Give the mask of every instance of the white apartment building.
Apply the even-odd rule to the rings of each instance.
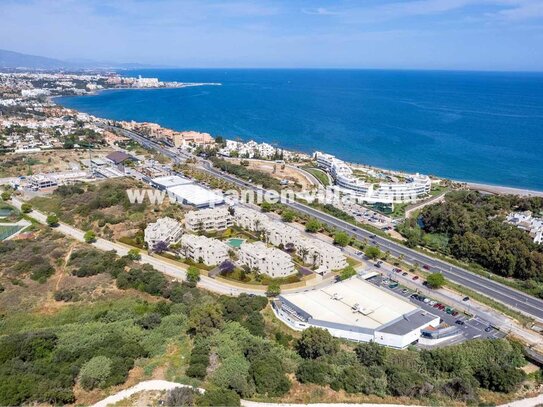
[[[148,224],[144,232],[144,240],[148,248],[152,249],[156,243],[162,241],[169,245],[170,244],[177,242],[183,233],[182,225],[175,219],[168,217],[158,219],[155,223]]]
[[[225,230],[233,225],[233,218],[227,207],[215,207],[217,208],[200,209],[202,210],[188,212],[185,216],[185,228],[191,232],[208,232]]]
[[[351,191],[361,198],[369,202],[382,202],[386,203],[399,202],[413,202],[428,195],[431,189],[431,179],[427,176],[418,174],[410,175],[406,178],[406,182],[380,182],[376,185],[365,181],[355,177],[351,168],[348,164],[332,155],[319,152],[315,152],[315,156],[318,166],[322,169],[326,170],[333,178],[337,186],[343,188],[347,191]]]
[[[268,247],[263,242],[258,242],[254,243],[243,243],[238,251],[239,257],[239,262],[243,265],[247,266],[252,269],[257,269],[260,273],[264,273],[273,278],[285,277],[295,272],[294,264],[290,256],[286,253],[276,248]]]
[[[288,244],[292,245],[297,255],[301,257],[304,263],[314,265],[317,273],[322,274],[341,269],[347,266],[346,257],[337,247],[325,242],[305,236],[297,229],[282,222],[272,220],[264,214],[251,209],[246,208],[236,207],[234,217],[234,222],[237,226],[250,231],[260,231],[264,232],[264,240],[271,245],[287,247]]]
[[[316,239],[312,239],[302,236],[300,239],[294,242],[296,253],[302,258],[305,263],[314,265],[316,268],[315,272],[319,274],[324,274],[328,272],[343,269],[348,265],[345,257],[341,250],[334,246],[325,242]]]
[[[181,252],[185,257],[197,262],[201,262],[208,266],[218,265],[220,264],[229,258],[228,251],[228,246],[219,240],[191,234],[186,234],[181,237],[180,245],[181,243]]]
[[[235,209],[234,217],[234,221],[235,225],[243,229],[251,231],[261,231],[266,223],[270,222],[270,219],[266,215],[255,210],[238,206]]]

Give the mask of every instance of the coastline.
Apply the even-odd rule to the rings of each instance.
[[[469,189],[485,193],[506,195],[507,194],[529,197],[543,197],[543,190],[541,191],[511,186],[490,184],[468,180],[453,179],[436,175],[431,175],[431,177],[441,180],[449,179],[453,182],[465,185]],[[51,102],[61,107],[82,113],[89,114],[78,110],[67,107],[57,102],[57,99],[67,97],[77,97],[94,95],[106,91],[129,90],[145,90],[168,89],[203,86],[221,86],[223,83],[188,83],[184,86],[174,87],[132,88],[119,88],[99,89],[84,95],[63,95],[48,97]],[[383,171],[403,173],[407,174],[408,172],[398,169],[384,168],[365,163],[357,162],[349,162],[349,164],[354,164]],[[296,153],[298,152],[310,155],[315,152],[308,152],[292,150],[284,148],[274,142],[263,141],[272,145],[277,145],[278,148]],[[93,116],[101,120],[114,120],[101,117]],[[250,141],[243,137],[237,137],[245,142]],[[159,123],[155,123],[161,126],[163,126]]]

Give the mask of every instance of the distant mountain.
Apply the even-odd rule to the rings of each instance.
[[[38,69],[46,69],[44,70],[52,69],[73,68],[74,66],[70,63],[56,59],[39,56],[31,55],[0,49],[0,68],[9,68],[13,69],[17,68]]]
[[[72,70],[83,69],[133,69],[156,68],[166,68],[166,66],[139,64],[141,63],[124,63],[105,61],[96,61],[85,59],[61,60],[40,56],[26,54],[0,49],[0,69],[11,69],[22,68],[34,70],[47,70],[68,69]]]

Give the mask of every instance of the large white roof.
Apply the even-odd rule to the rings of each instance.
[[[321,289],[298,293],[280,295],[286,300],[307,313],[317,320],[366,328],[375,329],[417,309],[417,307],[402,299],[386,292],[368,282],[356,277],[334,284]]]
[[[186,184],[172,187],[167,189],[168,192],[176,196],[177,199],[199,207],[206,206],[217,205],[223,203],[224,201],[223,197],[218,195],[215,193],[196,184]]]
[[[175,176],[166,176],[158,177],[151,180],[154,184],[162,186],[164,188],[168,188],[181,185],[190,184],[194,182],[189,179],[177,176],[173,175]]]

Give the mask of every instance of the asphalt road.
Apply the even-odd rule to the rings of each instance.
[[[429,266],[431,272],[440,272],[449,280],[484,295],[501,303],[530,317],[543,321],[543,301],[517,290],[441,260],[429,256],[382,237],[303,204],[296,202],[285,202],[284,204],[296,210],[311,216],[322,222],[344,231],[356,238],[367,240],[384,251],[388,251],[395,257],[403,256],[405,262],[412,265],[416,264]],[[115,128],[110,129],[119,131],[124,135],[134,139],[149,149],[157,150],[177,163],[185,161],[189,156],[176,153],[159,144],[131,131]],[[207,161],[202,161],[204,170],[216,176],[243,188],[259,191],[265,191],[264,189],[217,170]]]

